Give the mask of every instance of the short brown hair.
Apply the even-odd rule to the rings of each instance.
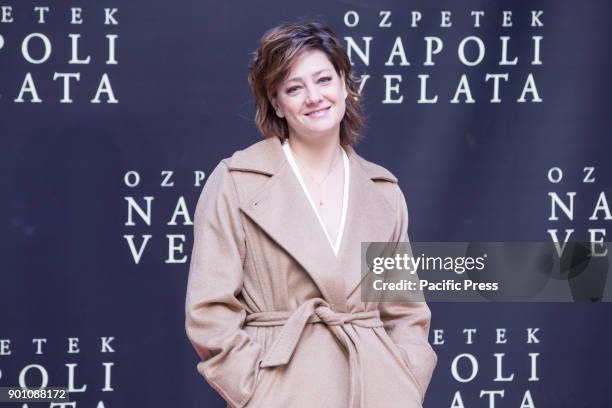
[[[271,99],[276,96],[276,90],[280,84],[288,75],[292,65],[300,53],[306,50],[316,49],[325,53],[339,75],[344,77],[347,93],[345,114],[340,124],[340,144],[345,145],[354,145],[361,137],[361,130],[364,120],[361,98],[358,91],[359,87],[359,81],[353,74],[349,57],[332,29],[319,22],[298,21],[291,23],[286,23],[273,28],[266,32],[261,39],[259,48],[253,53],[253,59],[249,67],[249,73],[248,80],[255,97],[255,121],[258,128],[265,137],[277,137],[282,141],[289,137],[287,119],[276,117],[274,108],[271,103]]]

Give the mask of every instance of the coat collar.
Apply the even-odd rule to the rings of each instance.
[[[254,144],[246,149],[237,152],[233,155],[229,164],[229,169],[232,170],[255,172],[272,176],[285,164],[286,159],[282,150],[282,146],[279,139],[275,137],[270,137]],[[345,149],[349,158],[353,159],[360,165],[371,180],[383,180],[395,183],[398,182],[397,178],[390,172],[383,167],[366,160],[357,154],[351,146],[347,146]]]
[[[334,254],[299,183],[285,157],[280,141],[276,138],[268,138],[234,154],[228,164],[230,171],[252,172],[270,176],[262,185],[240,201],[240,209],[304,268],[318,287],[324,298],[340,312],[350,311],[351,306],[347,304],[347,299],[361,283],[361,242],[389,241],[392,237],[398,215],[393,206],[372,181],[381,180],[397,184],[397,179],[387,170],[360,157],[351,147],[345,148],[349,157],[350,171],[349,199],[346,224],[338,256]]]

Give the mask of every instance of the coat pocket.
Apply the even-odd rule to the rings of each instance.
[[[276,368],[272,367],[261,367],[262,362],[268,353],[270,348],[279,332],[281,327],[269,327],[247,326],[244,328],[252,338],[254,342],[258,343],[261,347],[262,353],[256,363],[252,394],[250,400],[244,408],[257,407],[261,407],[266,397],[265,396],[269,391],[269,382],[265,377],[269,375]]]
[[[420,390],[422,398],[423,399],[432,377],[435,368],[437,364],[437,355],[429,343],[424,342],[420,343],[413,342],[415,343],[406,343],[398,344],[397,346],[403,354],[405,361],[408,364],[409,368],[417,380],[417,384]]]
[[[411,381],[415,384],[417,388],[421,393],[420,397],[423,398],[421,386],[406,354],[402,348],[395,344],[386,331],[383,327],[378,327],[373,329],[378,335],[393,355],[398,362],[398,364],[402,367],[409,377]]]
[[[255,388],[256,390],[261,380],[261,379],[263,372],[261,372],[265,369],[261,368],[261,366],[262,358],[257,361],[256,373],[255,382]]]

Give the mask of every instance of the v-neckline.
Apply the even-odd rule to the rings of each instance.
[[[346,151],[341,148],[344,168],[344,180],[341,217],[335,244],[333,243],[327,229],[307,188],[291,149],[288,142],[286,140],[282,146],[287,159],[305,194],[326,237],[335,256],[337,257],[338,255],[344,233],[348,204],[349,195],[350,167],[348,157]]]

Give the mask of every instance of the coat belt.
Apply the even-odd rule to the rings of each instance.
[[[249,326],[283,326],[282,330],[259,364],[261,368],[286,365],[291,359],[306,324],[323,323],[347,350],[349,359],[350,395],[350,408],[364,407],[362,388],[362,375],[358,344],[359,340],[346,325],[352,325],[370,328],[383,326],[378,310],[352,313],[343,313],[335,312],[325,300],[318,298],[314,298],[304,303],[293,312],[281,312],[275,311],[254,313],[247,315],[245,324]]]

